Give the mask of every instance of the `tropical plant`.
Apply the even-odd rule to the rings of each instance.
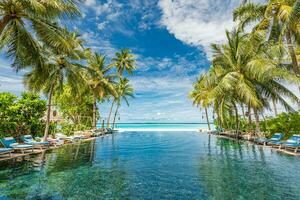
[[[64,29],[59,27],[58,20],[66,17],[71,17],[80,15],[80,12],[76,5],[77,0],[55,0],[47,1],[25,0],[2,0],[0,3],[0,49],[4,49],[9,57],[14,59],[13,67],[36,66],[41,66],[44,64],[43,49],[40,44],[40,41],[49,48],[55,49],[59,49],[62,51],[71,51],[73,46],[68,41],[64,34]]]
[[[117,70],[117,73],[120,79],[122,78],[124,72],[126,72],[131,75],[137,67],[135,65],[136,62],[134,57],[131,53],[129,49],[124,49],[119,52],[116,52],[115,56],[112,60],[112,62],[111,66],[115,66]],[[113,98],[107,122],[107,127],[111,126],[110,125],[110,120],[112,112],[112,111],[117,100],[116,98],[112,97]]]
[[[234,20],[239,20],[240,26],[243,27],[258,22],[258,23],[253,29],[254,33],[256,31],[265,30],[270,33],[266,35],[266,39],[274,43],[281,42],[282,40],[282,36],[284,36],[286,44],[292,63],[293,71],[298,75],[300,75],[300,71],[299,66],[294,47],[299,40],[299,28],[298,26],[299,22],[300,8],[299,10],[300,5],[299,1],[295,0],[282,0],[280,1],[276,0],[271,0],[264,4],[249,3],[242,5],[234,11]]]
[[[123,49],[119,52],[117,52],[116,51],[115,56],[112,60],[112,64],[111,65],[116,67],[118,74],[120,77],[123,76],[124,71],[125,71],[129,74],[132,74],[133,72],[136,68],[135,63],[136,62],[134,56],[129,49]]]
[[[58,93],[55,93],[53,100],[54,104],[58,107],[60,113],[64,120],[73,124],[77,125],[81,124],[87,126],[85,127],[91,128],[92,124],[93,106],[93,99],[90,91],[82,91],[80,90],[76,93],[72,92],[72,87],[66,84],[65,84],[62,92]],[[75,97],[76,101],[73,101]]]
[[[93,121],[92,126],[95,130],[97,121],[96,113],[97,111],[97,101],[100,100],[104,100],[104,98],[110,95],[114,96],[118,96],[114,86],[114,80],[116,76],[117,75],[113,74],[111,70],[112,66],[107,66],[105,56],[100,54],[96,53],[87,52],[88,56],[88,65],[86,69],[84,69],[83,74],[84,74],[84,78],[88,86],[88,88],[91,92],[93,96]]]
[[[46,140],[49,133],[50,117],[52,102],[52,97],[55,92],[59,93],[61,92],[66,81],[71,88],[74,93],[79,90],[83,84],[83,80],[80,71],[83,67],[81,64],[81,60],[84,59],[84,55],[83,50],[81,45],[82,41],[78,37],[77,33],[69,33],[64,29],[64,35],[68,35],[69,40],[69,44],[73,47],[73,50],[68,52],[57,51],[45,48],[44,49],[44,68],[34,68],[29,73],[25,74],[24,81],[25,84],[30,90],[39,92],[42,91],[47,94],[48,100],[46,118],[46,126],[44,134],[44,140]]]
[[[277,132],[285,133],[285,137],[286,139],[290,137],[293,134],[298,134],[300,130],[300,123],[299,125],[300,116],[299,112],[292,112],[288,113],[282,113],[277,116],[272,118],[268,118],[262,122],[266,125],[263,127],[263,131],[266,131],[270,133],[270,134],[279,133]]]
[[[121,78],[117,86],[117,91],[116,104],[117,106],[114,115],[113,121],[113,125],[112,126],[114,130],[116,118],[119,108],[121,105],[122,100],[125,101],[126,105],[129,106],[129,102],[128,99],[129,97],[134,98],[134,91],[133,87],[129,84],[129,80],[126,78]]]
[[[234,114],[236,118],[236,131],[238,134],[239,124],[239,115],[237,105],[247,105],[253,108],[256,120],[256,132],[259,132],[259,112],[265,108],[269,109],[269,99],[274,98],[284,105],[289,110],[293,110],[292,108],[283,97],[287,97],[291,99],[295,102],[299,103],[299,99],[282,83],[284,82],[295,83],[299,84],[299,78],[291,71],[278,66],[279,61],[272,54],[276,54],[279,60],[278,52],[272,49],[266,48],[265,43],[258,38],[251,35],[242,33],[240,29],[236,29],[231,32],[226,31],[227,39],[227,44],[220,45],[212,44],[213,54],[212,66],[208,72],[200,76],[200,78],[194,86],[194,90],[191,95],[195,104],[205,107],[209,105],[213,105],[218,117],[222,123],[225,123],[225,116]]]
[[[33,136],[40,135],[40,133],[45,127],[45,123],[41,120],[46,110],[46,101],[41,99],[40,99],[39,95],[34,93],[24,92],[19,98],[11,93],[0,93],[0,137],[6,137],[10,136],[17,137],[23,134],[32,134]]]

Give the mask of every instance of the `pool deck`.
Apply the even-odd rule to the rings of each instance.
[[[300,152],[295,153],[294,151],[290,151],[285,149],[281,149],[268,145],[258,144],[253,142],[253,141],[242,139],[237,139],[229,136],[223,135],[216,135],[217,137],[224,138],[237,141],[241,141],[246,142],[252,145],[257,145],[263,147],[269,148],[278,152],[294,156],[300,156]],[[299,148],[298,152],[300,150]]]
[[[96,139],[96,137],[90,137],[92,138],[83,139],[76,142],[65,143],[64,145],[58,146],[51,146],[42,150],[40,149],[34,149],[33,151],[29,150],[25,152],[23,154],[19,152],[12,152],[10,157],[7,153],[7,155],[0,155],[0,162],[11,161],[20,161],[25,159],[32,155],[40,154],[41,153],[45,151],[48,151],[58,149],[64,146],[72,145],[73,144],[77,144],[82,142],[91,141]],[[98,136],[101,137],[103,136]]]

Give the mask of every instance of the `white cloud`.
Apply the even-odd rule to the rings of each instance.
[[[87,6],[92,6],[96,5],[96,0],[85,0],[84,4]]]
[[[104,3],[100,3],[95,0],[86,0],[85,3],[86,7],[91,9],[95,11],[97,17],[103,14],[109,14],[110,18],[114,18],[114,17],[118,16],[119,12],[117,11],[120,10],[122,8],[123,4],[116,2],[118,1],[108,0]]]
[[[108,22],[106,21],[102,22],[97,24],[97,29],[99,30],[103,30],[106,26]]]
[[[160,22],[162,26],[166,27],[168,31],[172,34],[178,39],[190,45],[198,47],[203,47],[206,53],[210,54],[210,43],[217,43],[225,41],[225,29],[231,30],[235,24],[232,19],[232,10],[240,4],[240,0],[160,0],[158,4],[162,11],[162,17]]]
[[[0,57],[0,63],[4,64],[0,66],[0,92],[11,92],[16,94],[20,94],[21,92],[25,90],[23,83],[23,78],[24,70],[17,73],[11,68],[9,62],[8,62]]]

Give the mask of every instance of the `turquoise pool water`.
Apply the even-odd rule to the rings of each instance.
[[[93,142],[67,146],[43,155],[42,154],[21,163],[8,163],[0,168],[0,199],[122,199],[173,199],[186,199],[243,200],[264,199],[268,200],[291,199],[300,199],[300,158],[281,154],[266,148],[244,143],[239,143],[228,140],[193,132],[125,132],[99,138]]]

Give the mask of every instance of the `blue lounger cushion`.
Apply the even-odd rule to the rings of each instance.
[[[284,134],[282,133],[276,133],[266,142],[273,144],[280,144],[280,140],[283,138]]]
[[[292,135],[294,136],[290,137],[287,141],[283,142],[282,143],[283,146],[292,147],[300,147],[300,135]]]
[[[43,142],[39,142],[35,141],[31,135],[25,135],[21,137],[22,141],[27,144],[32,145],[48,145],[51,144],[47,141]]]
[[[30,145],[25,145],[17,143],[15,139],[12,137],[6,137],[8,138],[3,138],[2,137],[1,142],[4,146],[4,147],[8,148],[12,148],[16,149],[21,148],[19,149],[26,148],[31,148],[34,146]]]

